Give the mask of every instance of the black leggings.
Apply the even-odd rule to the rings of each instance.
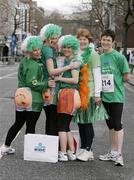
[[[109,116],[109,118],[110,119],[106,120],[107,125],[109,129],[115,129],[113,130],[118,131],[122,129],[122,124],[121,120],[123,109],[123,103],[109,103],[103,102],[104,105],[106,109]]]
[[[70,130],[70,124],[72,117],[72,115],[62,113],[58,113],[57,118],[58,116],[57,120],[58,118],[58,132],[69,132]]]
[[[43,108],[45,112],[46,116],[46,126],[45,130],[47,135],[58,135],[57,120],[57,106],[55,105],[47,105],[49,106],[44,106]]]
[[[16,111],[16,119],[14,124],[12,125],[7,134],[5,142],[5,145],[10,146],[10,145],[23,126],[26,121],[26,129],[25,133],[27,134],[28,133],[35,133],[35,129],[36,123],[39,118],[40,114],[40,112],[26,111]]]
[[[86,149],[90,150],[92,145],[94,136],[94,132],[93,125],[91,123],[87,124],[82,124],[78,123],[79,131],[81,142],[81,147],[82,149]]]

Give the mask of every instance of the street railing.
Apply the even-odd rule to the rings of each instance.
[[[13,55],[15,56],[10,55],[8,56],[0,56],[0,62],[4,63],[2,64],[12,65],[10,64],[15,64],[15,62],[19,62],[22,56]]]

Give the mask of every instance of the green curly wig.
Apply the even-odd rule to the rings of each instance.
[[[78,50],[80,45],[79,46],[79,41],[78,40],[75,36],[71,35],[65,35],[64,37],[63,35],[59,41],[59,45],[62,47],[69,47],[75,52]]]
[[[43,43],[40,37],[38,36],[30,36],[26,42],[26,49],[28,52],[32,52],[33,50],[37,48],[40,49],[42,48],[43,44]]]
[[[61,27],[57,25],[53,24],[48,24],[46,25],[42,28],[40,32],[40,36],[43,41],[51,37],[56,35],[57,36],[59,37],[61,34]]]

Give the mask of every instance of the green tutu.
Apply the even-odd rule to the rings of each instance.
[[[93,123],[97,121],[105,120],[108,119],[108,115],[105,109],[103,103],[102,105],[102,101],[97,107],[96,105],[93,96],[92,98],[91,96],[90,101],[88,108],[85,110],[80,110],[82,109],[77,110],[76,114],[75,115],[72,120],[73,122],[78,123],[84,124]]]

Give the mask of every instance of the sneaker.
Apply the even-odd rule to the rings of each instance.
[[[68,161],[68,157],[67,154],[61,151],[59,151],[58,158],[59,161]]]
[[[81,155],[79,154],[83,153],[84,149],[80,148],[76,153],[76,156]]]
[[[99,160],[106,161],[115,161],[117,156],[118,155],[115,155],[110,152],[104,155],[100,155],[99,157]]]
[[[116,157],[115,164],[117,166],[124,166],[123,159],[122,155],[120,154]]]
[[[74,161],[72,160],[76,160],[76,154],[72,151],[69,150],[67,151],[68,159]]]
[[[77,156],[77,159],[83,161],[89,161],[87,160],[91,161],[94,160],[94,156],[92,151],[90,150],[91,151],[84,150],[82,153]]]
[[[2,145],[0,149],[1,149],[1,155],[7,155],[14,154],[15,153],[15,149],[10,147],[9,145],[9,147],[5,145]]]

